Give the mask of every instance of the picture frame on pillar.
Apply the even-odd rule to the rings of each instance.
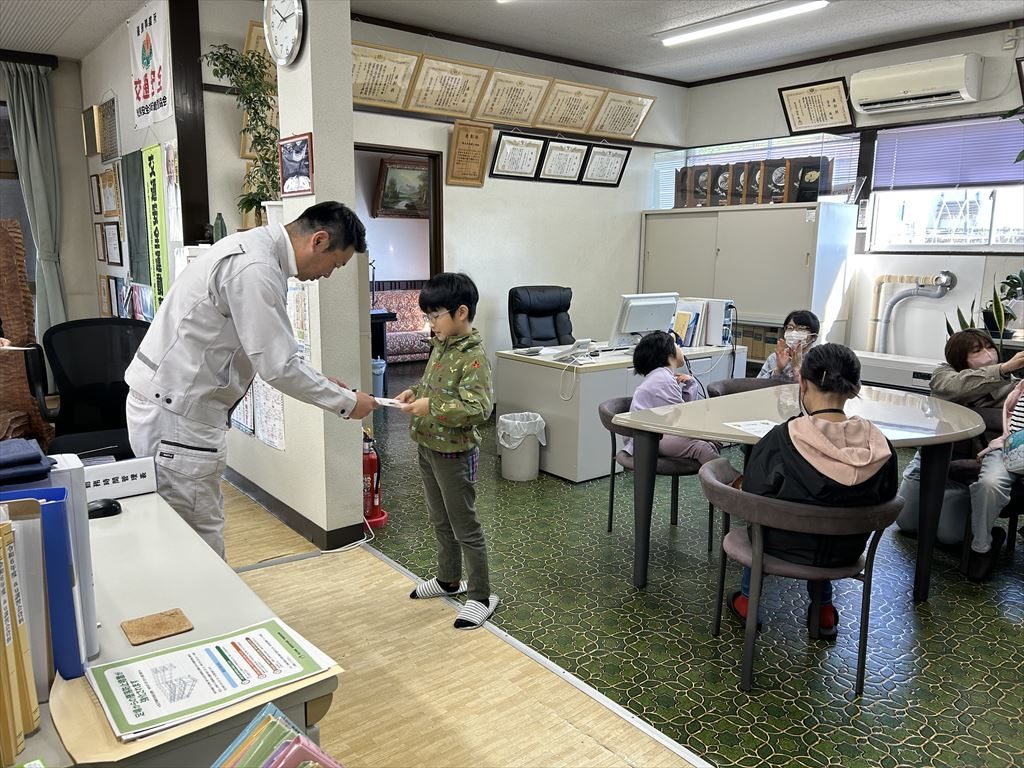
[[[279,139],[278,143],[281,198],[312,195],[314,191],[313,178],[313,136],[310,132]]]

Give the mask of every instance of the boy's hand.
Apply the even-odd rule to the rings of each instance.
[[[400,410],[413,416],[422,417],[426,416],[430,413],[429,398],[419,398],[402,406]]]
[[[405,404],[411,403],[415,400],[415,396],[414,392],[410,389],[406,389],[394,398],[399,402]]]

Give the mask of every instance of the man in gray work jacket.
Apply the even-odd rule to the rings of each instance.
[[[364,226],[353,212],[340,202],[323,202],[309,208],[290,224],[261,227],[224,238],[189,265],[174,282],[124,377],[130,388],[126,409],[131,447],[137,456],[155,456],[158,494],[223,558],[224,554],[221,475],[226,465],[226,438],[231,412],[258,373],[265,382],[288,395],[344,417],[359,421],[378,406],[371,395],[349,390],[343,382],[324,375],[304,363],[286,312],[288,277],[308,280],[327,277],[366,247]]]

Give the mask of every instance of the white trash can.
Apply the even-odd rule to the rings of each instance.
[[[384,397],[384,377],[387,365],[385,360],[379,359],[374,359],[371,361],[372,373],[372,391],[374,397]]]
[[[528,412],[506,414],[499,417],[497,428],[502,477],[507,480],[516,481],[531,481],[537,479],[539,468],[539,446],[546,444],[544,431],[546,423],[539,414]]]

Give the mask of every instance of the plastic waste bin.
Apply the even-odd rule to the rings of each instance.
[[[387,365],[385,360],[375,358],[371,361],[372,373],[372,390],[374,397],[384,397],[384,378]]]
[[[539,453],[540,445],[545,445],[545,422],[539,414],[530,412],[504,414],[499,417],[497,428],[498,441],[500,446],[501,474],[504,479],[515,481],[530,481],[537,478],[539,466]]]

